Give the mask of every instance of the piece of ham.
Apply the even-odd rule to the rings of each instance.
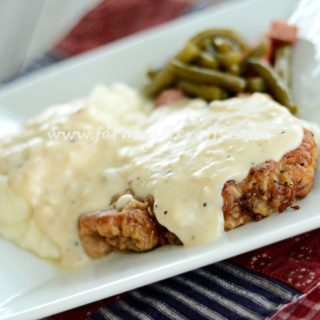
[[[274,20],[271,25],[270,32],[269,30],[268,37],[273,41],[288,44],[295,44],[295,43],[297,39],[298,28],[294,25],[287,23],[289,22],[278,20]]]
[[[155,100],[155,104],[156,106],[160,106],[166,104],[172,103],[182,99],[186,97],[186,95],[181,90],[177,89],[166,89],[159,94]]]

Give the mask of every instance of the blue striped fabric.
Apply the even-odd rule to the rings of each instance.
[[[115,303],[102,308],[89,319],[92,320],[113,320],[126,319],[130,320],[173,319],[177,320],[194,319],[200,320],[205,319],[252,320],[265,319],[272,315],[280,306],[291,301],[299,295],[297,291],[281,283],[251,272],[229,261],[218,263],[138,289],[132,291]]]

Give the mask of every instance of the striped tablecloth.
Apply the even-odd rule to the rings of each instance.
[[[60,314],[52,316],[49,320],[114,319],[174,319],[178,320],[189,319],[270,319],[274,320],[287,319],[304,319],[315,320],[320,319],[320,242],[319,229],[264,248],[175,277],[131,291],[127,293]],[[27,73],[99,46],[130,34],[161,23],[187,13],[200,7],[191,0],[105,0],[85,15],[66,37],[59,42],[52,50],[23,72]]]

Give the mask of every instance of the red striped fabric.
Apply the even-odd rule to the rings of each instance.
[[[172,19],[184,13],[191,7],[194,2],[193,0],[114,0],[105,0],[85,15],[74,27],[65,38],[56,45],[55,50],[68,56],[75,55],[93,49],[102,45],[129,35],[142,30],[155,26]]]

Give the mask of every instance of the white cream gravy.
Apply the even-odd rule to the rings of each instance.
[[[139,196],[154,195],[154,210],[158,221],[179,237],[185,245],[204,243],[215,239],[223,233],[222,190],[224,183],[231,179],[239,181],[245,178],[251,167],[270,159],[280,160],[282,156],[300,145],[303,137],[303,130],[300,122],[285,109],[265,95],[259,94],[207,104],[200,100],[187,100],[173,105],[160,107],[151,112],[150,105],[135,91],[123,85],[98,88],[87,100],[53,109],[37,119],[26,124],[19,133],[0,141],[0,179],[0,189],[13,196],[0,198],[0,232],[6,237],[44,257],[55,259],[68,268],[83,264],[88,259],[81,246],[78,233],[78,218],[83,213],[107,207],[113,195],[130,188]],[[121,209],[130,198],[126,196],[118,201],[117,206]],[[84,133],[66,138],[58,132]]]

